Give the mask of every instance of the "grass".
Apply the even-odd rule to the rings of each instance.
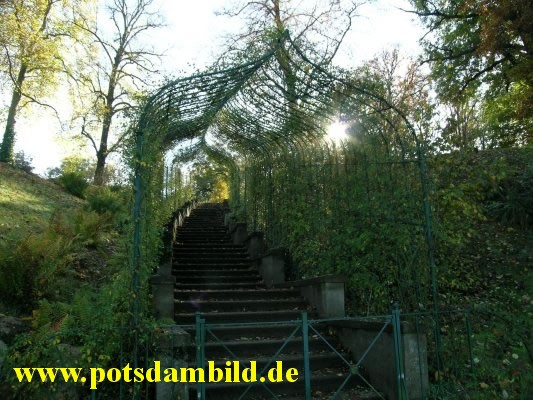
[[[49,220],[54,210],[70,210],[78,208],[83,204],[83,200],[77,198],[65,192],[59,185],[35,175],[15,169],[4,163],[0,163],[0,240],[17,240],[25,237],[31,233],[41,233],[48,225]]]

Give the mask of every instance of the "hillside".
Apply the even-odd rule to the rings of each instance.
[[[20,170],[15,169],[3,163],[0,163],[0,240],[21,238],[32,232],[35,233],[42,232],[47,225],[52,214],[55,210],[70,210],[79,207],[83,201],[67,193],[59,186],[52,182],[35,175],[26,173]]]

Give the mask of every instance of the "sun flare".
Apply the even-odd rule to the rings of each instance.
[[[339,121],[336,121],[328,126],[327,131],[327,138],[337,144],[347,139],[348,137],[346,130],[347,130],[347,124]]]

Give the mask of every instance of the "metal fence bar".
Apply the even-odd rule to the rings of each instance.
[[[398,304],[395,304],[392,311],[392,321],[394,341],[395,360],[396,370],[398,397],[399,400],[408,400],[408,396],[405,384],[405,375],[402,342],[400,319],[400,312]]]
[[[308,320],[308,316],[306,311],[302,311],[302,333],[304,364],[304,373],[305,395],[305,400],[311,400],[311,381],[309,359],[309,334],[308,327],[309,329]]]
[[[466,311],[465,314],[465,321],[467,337],[467,342],[469,354],[470,366],[471,373],[475,372],[474,371],[474,360],[472,344],[471,337],[472,339],[472,333],[470,315],[470,311]]]
[[[205,319],[202,319],[199,312],[195,313],[196,330],[196,334],[195,338],[196,342],[196,364],[197,368],[205,369]],[[205,391],[206,393],[205,382],[197,382],[197,400],[205,400],[206,398]]]

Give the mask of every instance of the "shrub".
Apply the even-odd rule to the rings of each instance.
[[[13,165],[14,167],[22,170],[25,172],[30,173],[32,172],[34,168],[32,165],[32,161],[33,161],[32,157],[28,156],[22,151],[18,152],[14,155]]]
[[[494,195],[489,199],[489,203],[486,208],[489,215],[504,224],[510,224],[525,227],[530,226],[533,221],[533,217],[531,213],[533,206],[533,165],[520,171],[517,175],[502,180],[499,185]]]
[[[88,183],[85,177],[81,174],[77,172],[64,172],[58,179],[60,183],[68,193],[80,198],[84,198],[84,193],[88,186]]]
[[[63,239],[49,233],[38,235],[31,235],[15,244],[5,243],[0,247],[0,298],[7,303],[28,312],[44,292],[48,291],[55,274],[66,265],[64,255],[70,249],[70,244]]]
[[[87,190],[86,195],[86,199],[88,203],[90,209],[100,214],[108,213],[115,214],[119,213],[123,209],[123,205],[121,197],[119,193],[113,191],[107,187],[92,187]]]

